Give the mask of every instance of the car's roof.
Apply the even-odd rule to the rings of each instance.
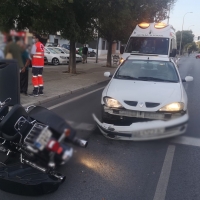
[[[131,55],[126,59],[129,60],[152,60],[156,61],[154,60],[161,61],[170,61],[170,58],[168,57],[157,56],[153,55],[154,56],[146,55]]]

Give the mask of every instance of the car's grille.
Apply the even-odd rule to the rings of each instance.
[[[106,107],[104,107],[105,112],[106,112],[113,115],[128,117],[141,118],[145,119],[160,120],[168,120],[179,117],[185,113],[172,113],[156,112],[148,112],[138,111],[122,109],[113,109]]]
[[[155,103],[149,102],[145,102],[145,104],[147,108],[151,108],[156,107],[160,105],[160,103]]]
[[[136,106],[138,102],[136,101],[125,101],[127,100],[123,101],[128,105],[132,106]]]

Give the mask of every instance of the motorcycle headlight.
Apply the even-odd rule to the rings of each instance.
[[[106,105],[106,106],[110,107],[117,108],[123,107],[118,101],[112,98],[108,97],[104,97],[104,101]]]
[[[169,111],[167,112],[179,111],[183,110],[184,106],[184,103],[176,102],[174,103],[172,103],[165,106],[160,109],[159,111]]]

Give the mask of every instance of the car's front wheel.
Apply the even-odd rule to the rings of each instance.
[[[59,60],[57,58],[53,58],[52,60],[52,64],[56,66],[57,65],[59,65]]]

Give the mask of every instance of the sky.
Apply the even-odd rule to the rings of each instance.
[[[200,36],[200,0],[177,0],[177,1],[172,9],[171,8],[170,15],[169,24],[171,24],[176,30],[176,31],[180,30],[181,32],[182,28],[182,23],[183,25],[183,30],[192,30],[194,35],[197,37],[198,36]],[[192,12],[194,13],[190,13],[186,14],[188,12]],[[183,17],[184,19],[184,25],[183,22]],[[167,22],[166,20],[163,22]],[[184,16],[185,15],[185,18]],[[196,41],[196,38],[195,39]]]

